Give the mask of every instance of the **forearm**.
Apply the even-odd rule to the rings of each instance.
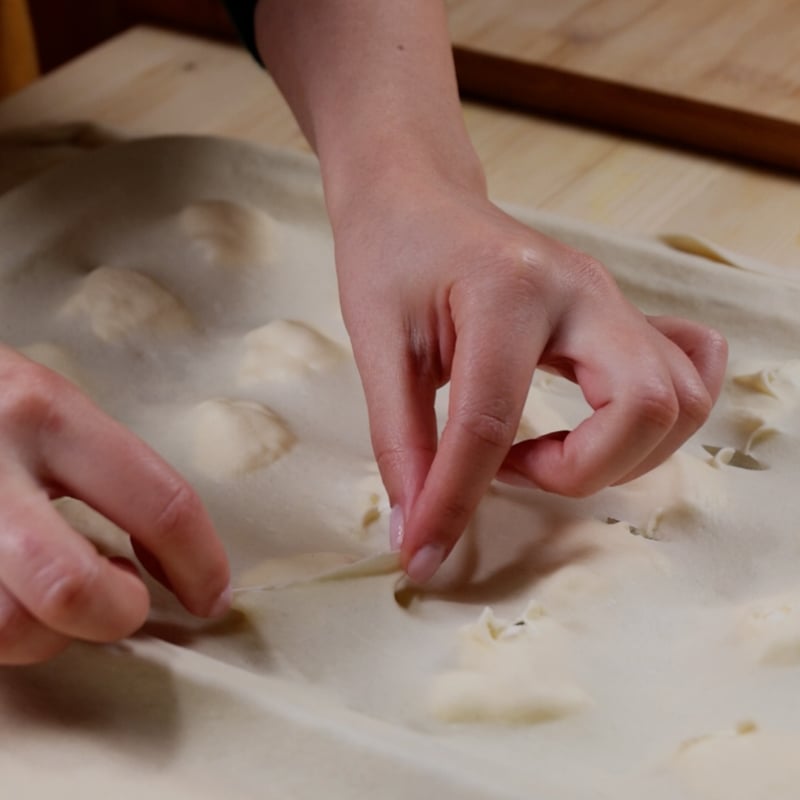
[[[435,0],[302,0],[260,0],[256,15],[256,35],[261,56],[281,89],[320,160],[329,208],[333,219],[346,208],[351,195],[402,175],[406,179],[435,175],[470,190],[484,191],[483,173],[465,129],[458,96],[443,3]]]

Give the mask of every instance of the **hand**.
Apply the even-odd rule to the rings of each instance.
[[[202,616],[214,616],[227,610],[229,573],[226,557],[202,504],[187,483],[145,444],[96,408],[72,383],[10,350],[0,346],[0,550],[0,665],[40,662],[54,656],[75,639],[104,643],[126,637],[143,624],[149,609],[149,595],[132,562],[102,557],[87,539],[69,527],[51,505],[50,497],[66,494],[81,499],[127,531],[156,576],[168,584],[190,611]]]
[[[398,174],[350,202],[333,217],[342,307],[366,394],[374,451],[393,506],[393,537],[409,576],[421,582],[430,578],[457,541],[490,482],[497,476],[568,496],[583,496],[643,474],[665,460],[704,422],[721,389],[727,354],[725,339],[705,326],[675,318],[647,317],[627,302],[605,268],[593,259],[520,224],[491,204],[482,193],[441,181]],[[594,413],[573,430],[512,445],[535,367],[550,369],[578,383]],[[449,416],[438,443],[434,406],[435,391],[450,380]]]

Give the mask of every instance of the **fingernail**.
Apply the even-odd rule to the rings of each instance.
[[[210,618],[219,618],[227,614],[231,607],[232,599],[232,588],[230,583],[223,592],[219,596],[211,608],[209,615]]]
[[[414,582],[421,583],[427,582],[435,573],[441,565],[445,557],[445,547],[438,545],[427,545],[422,548],[414,555],[409,564],[407,570],[407,574]]]
[[[389,524],[390,546],[391,550],[396,551],[400,550],[403,542],[404,534],[404,517],[402,508],[398,505],[394,505],[391,510]]]

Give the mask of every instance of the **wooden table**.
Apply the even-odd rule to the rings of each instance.
[[[467,124],[487,172],[491,192],[496,199],[545,209],[638,234],[681,231],[702,235],[741,252],[788,267],[800,265],[800,179],[505,110],[465,102],[464,111]],[[0,129],[66,120],[89,120],[140,135],[167,133],[205,133],[238,137],[276,146],[305,150],[309,149],[269,76],[262,72],[246,53],[236,47],[150,28],[136,28],[119,36],[0,103]]]
[[[800,174],[800,60],[795,44],[800,38],[800,0],[564,0],[556,3],[545,0],[447,0],[452,38],[456,48],[456,61],[462,86],[480,96],[569,119],[713,153],[722,153]]]

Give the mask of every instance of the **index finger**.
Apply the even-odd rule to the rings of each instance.
[[[120,527],[154,556],[175,593],[187,608],[198,615],[213,616],[226,610],[230,597],[228,561],[210,519],[197,494],[182,477],[148,446],[120,424],[95,408],[87,398],[75,390],[60,404],[48,426],[52,434],[40,444],[48,477],[76,497],[86,502]]]
[[[513,324],[506,315],[495,321],[474,321],[480,318],[476,314],[468,316],[471,322],[458,332],[453,360],[448,417],[435,458],[406,528],[403,556],[408,575],[415,581],[424,582],[432,576],[458,540],[481,499],[507,454],[515,436],[535,366],[545,344],[547,335],[543,325]]]

